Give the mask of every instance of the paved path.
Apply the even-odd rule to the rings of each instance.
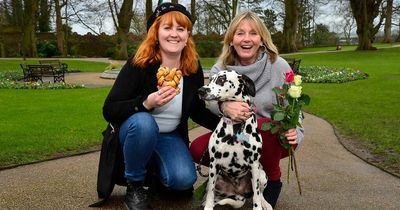
[[[335,136],[331,125],[321,119],[311,115],[306,115],[305,124],[307,131],[304,143],[297,153],[303,191],[303,196],[298,195],[296,182],[293,175],[290,183],[284,185],[277,209],[319,209],[323,210],[332,209],[400,209],[400,180],[374,167],[354,156],[342,147]],[[39,210],[68,209],[89,209],[88,205],[96,200],[96,177],[99,152],[71,157],[29,165],[23,166],[8,170],[0,171],[0,209],[35,209]],[[159,200],[154,203],[155,209],[199,209],[199,202],[189,201],[171,201]],[[124,192],[124,188],[116,186],[109,204],[100,209],[121,209]],[[197,128],[190,132],[192,138],[207,131],[203,128]],[[283,161],[281,165],[285,169],[287,162]]]
[[[100,77],[102,73],[85,72],[83,73],[69,73],[65,75],[65,82],[69,84],[83,84],[87,87],[93,87],[108,86],[112,86],[115,80],[113,79],[104,79]]]
[[[298,194],[296,182],[293,173],[289,184],[285,183],[276,209],[320,210],[335,209],[400,209],[400,179],[399,179],[372,166],[348,152],[338,141],[330,124],[320,118],[307,114],[305,120],[306,135],[304,143],[296,153],[299,166],[300,175],[303,191],[303,196]],[[0,210],[7,209],[25,209],[42,210],[65,209],[91,209],[86,206],[97,200],[96,189],[96,181],[99,152],[23,166],[11,169],[0,171]],[[99,73],[68,74],[65,80],[69,83],[84,83],[88,86],[111,86],[114,80],[101,79]],[[156,200],[153,205],[156,210],[201,209],[199,201],[191,200],[172,201],[168,200]],[[125,188],[116,186],[109,203],[100,209],[122,209],[122,201]],[[207,131],[203,128],[195,128],[190,133],[191,139]],[[280,164],[283,169],[283,181],[286,181],[286,175],[287,159]],[[195,185],[199,184],[204,180],[200,179]]]

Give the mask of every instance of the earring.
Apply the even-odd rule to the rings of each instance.
[[[231,48],[233,45],[232,41],[229,45]]]
[[[265,52],[267,51],[267,50],[266,46],[264,44],[260,44],[260,47],[259,48],[263,47],[265,49],[260,51]]]

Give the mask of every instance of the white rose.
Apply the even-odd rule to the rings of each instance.
[[[301,86],[292,85],[288,90],[289,97],[290,95],[293,98],[299,98],[301,96],[302,88]]]
[[[302,78],[301,80],[302,76],[301,75],[298,75],[294,76],[294,83],[296,86],[300,86],[302,82]]]

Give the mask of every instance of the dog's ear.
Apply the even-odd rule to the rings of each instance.
[[[250,78],[245,75],[241,75],[242,79],[244,83],[244,92],[249,94],[250,96],[254,97],[256,93],[254,82]]]

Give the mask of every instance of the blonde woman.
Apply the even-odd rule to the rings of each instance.
[[[259,130],[262,123],[270,119],[273,105],[277,103],[275,94],[272,89],[283,85],[285,80],[285,73],[292,70],[286,61],[278,55],[278,50],[272,41],[270,33],[260,18],[254,12],[243,12],[234,18],[226,32],[223,43],[223,49],[218,61],[209,72],[211,76],[222,70],[234,70],[249,77],[254,81],[256,88],[256,94],[254,101]],[[263,141],[263,147],[260,161],[268,177],[268,184],[263,194],[266,199],[274,209],[283,184],[280,180],[281,172],[279,165],[280,159],[287,156],[287,152],[279,143],[276,135],[273,135],[269,132],[260,131]],[[234,122],[239,123],[249,118],[251,108],[247,103],[231,101],[227,101],[218,105],[217,103],[210,103],[210,108],[215,114],[222,113],[232,119]],[[207,147],[211,132],[194,140],[190,148],[193,158],[198,163]],[[285,135],[290,144],[296,145],[303,140],[303,129],[299,127],[296,129],[290,129]]]

